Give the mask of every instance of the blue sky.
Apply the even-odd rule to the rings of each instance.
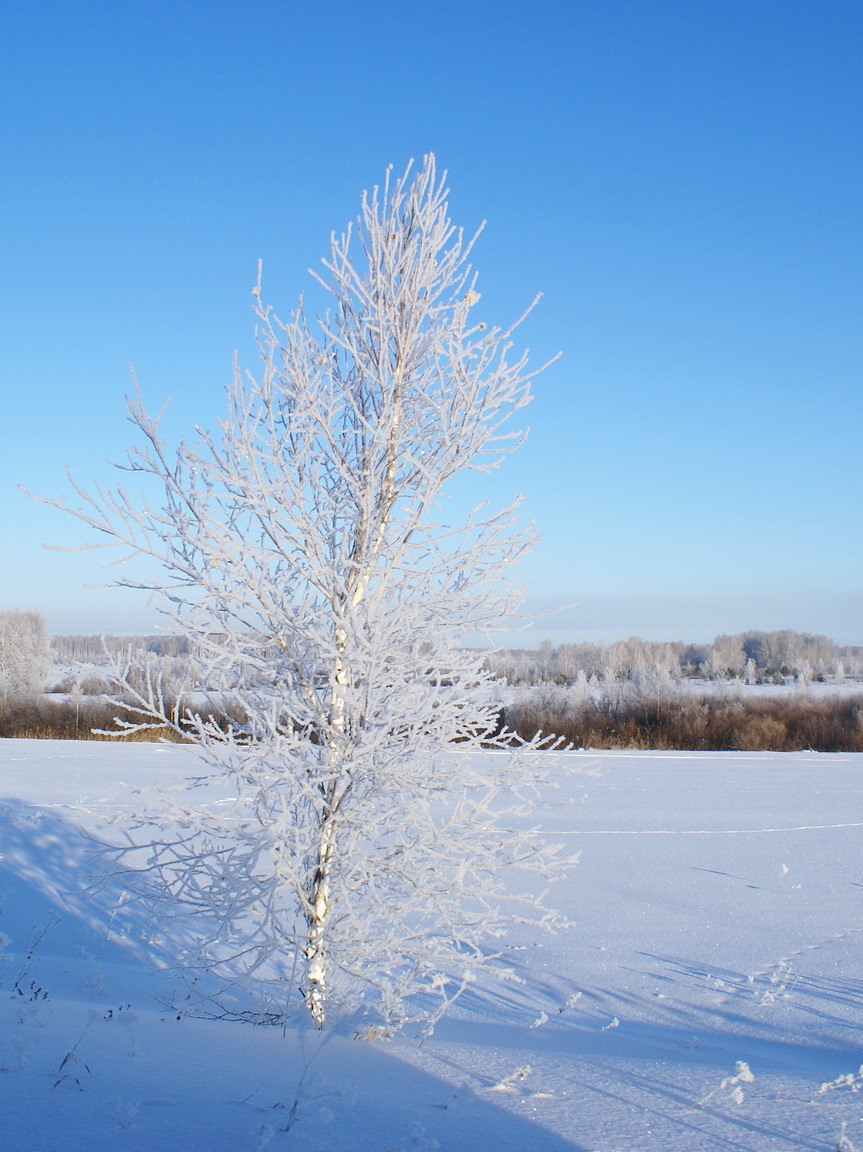
[[[540,290],[544,300],[521,330],[537,364],[562,349],[563,357],[537,383],[528,443],[487,486],[497,503],[520,492],[544,539],[522,571],[540,611],[577,601],[577,607],[541,619],[522,643],[626,637],[705,640],[722,631],[784,627],[826,632],[842,643],[863,643],[863,546],[860,528],[863,8],[850,0],[677,0],[578,0],[539,2],[232,3],[196,0],[33,2],[5,15],[0,78],[0,299],[0,513],[6,556],[0,571],[0,608],[38,608],[54,632],[149,631],[158,619],[133,593],[85,590],[103,579],[104,553],[45,553],[42,542],[72,545],[87,537],[75,522],[18,494],[18,484],[53,497],[66,493],[65,464],[81,480],[104,479],[132,436],[123,405],[130,361],[153,408],[171,395],[167,429],[174,435],[221,417],[233,350],[253,366],[251,288],[262,257],[266,298],[286,313],[326,250],[329,234],[355,215],[360,191],[380,180],[386,167],[433,150],[450,177],[452,218],[467,229],[489,221],[474,256],[487,320],[506,323]]]

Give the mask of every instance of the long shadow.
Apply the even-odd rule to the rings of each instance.
[[[141,878],[113,866],[105,873],[103,845],[55,812],[13,800],[0,801],[0,932],[10,940],[0,948],[0,996],[37,996],[45,989],[52,1003],[61,1001],[101,1005],[131,1002],[136,1011],[164,1013],[167,985],[157,968],[173,963],[191,941],[192,925],[178,930],[174,923],[169,937],[155,921],[151,901],[140,906],[129,894]],[[480,1149],[544,1152],[586,1152],[582,1145],[485,1099],[482,1088],[461,1087],[405,1062],[379,1046],[362,1044],[336,1035],[320,1068],[327,1082],[348,1083],[353,1077],[364,1085],[362,1097],[344,1106],[334,1103],[342,1121],[356,1132],[351,1148],[380,1148],[376,1133],[388,1128],[403,1139],[406,1101],[429,1138],[452,1152],[475,1152]],[[228,1023],[207,1055],[216,1067],[237,1026]],[[275,1029],[257,1028],[261,1055],[272,1052],[269,1041]],[[290,1065],[298,1033],[289,1028],[282,1059]],[[182,1047],[164,1059],[183,1065]],[[254,1054],[254,1028],[246,1031]],[[159,894],[148,894],[157,907]]]
[[[824,1148],[823,1141],[794,1132],[780,1116],[750,1115],[736,1108],[730,1114],[722,1097],[700,1104],[688,1084],[702,1073],[714,1087],[734,1070],[737,1060],[745,1059],[760,1078],[772,1074],[782,1082],[790,1075],[816,1091],[819,1083],[854,1070],[860,1062],[859,1036],[860,980],[801,977],[788,1001],[759,1000],[759,991],[773,990],[768,978],[753,991],[745,975],[710,971],[748,991],[736,1008],[737,995],[725,1005],[674,1002],[609,988],[594,988],[570,1008],[561,1008],[540,1026],[525,1025],[524,1005],[516,997],[496,1003],[498,1019],[482,1022],[483,1044],[497,1051],[508,1050],[542,1067],[544,1055],[552,1065],[570,1065],[586,1096],[596,1095],[609,1101],[612,1115],[624,1115],[631,1109],[651,1114],[674,1131],[703,1142],[706,1123],[718,1125],[712,1138],[730,1149],[752,1147],[751,1138],[774,1141],[777,1147]],[[445,1043],[470,1046],[473,1026],[471,1019],[443,1018],[435,1033]],[[692,976],[704,968],[678,957],[650,957],[664,960],[676,974]],[[481,1015],[481,996],[470,1007]]]
[[[8,798],[0,802],[0,868],[13,889],[26,883],[46,906],[90,927],[92,931],[121,943],[126,952],[138,956],[151,955],[160,948],[154,937],[155,916],[152,908],[146,913],[142,904],[133,904],[132,893],[142,885],[133,870],[111,861],[112,845],[98,839],[53,811]],[[147,903],[159,900],[155,890],[150,893]],[[163,952],[159,959],[168,960],[168,955]]]
[[[27,989],[33,980],[50,986],[51,994],[72,999],[91,999],[103,984],[93,975],[88,986],[78,988],[82,962],[108,970],[120,967],[136,983],[170,966],[185,940],[160,938],[152,908],[131,899],[131,876],[122,869],[106,865],[107,847],[55,812],[12,799],[0,801],[0,930],[8,941],[1,950],[6,958],[0,965],[0,986],[19,981],[25,971]]]
[[[771,1035],[800,1029],[800,1020],[791,1026],[780,1023],[781,1012],[799,1012],[811,1018],[806,1024],[807,1039],[815,1049],[825,1041],[828,1047],[839,1033],[840,1049],[847,1031],[859,1036],[860,1016],[863,1005],[863,977],[812,972],[812,964],[821,947],[804,950],[755,973],[738,971],[715,963],[681,956],[641,952],[635,954],[649,962],[644,968],[633,962],[621,968],[666,989],[666,995],[659,999],[617,989],[579,989],[582,1010],[592,1005],[600,1023],[616,1003],[624,1008],[638,1008],[640,1017],[672,1014],[690,1029],[705,1016],[742,1028]],[[545,984],[538,982],[529,965],[510,957],[510,966],[550,1005],[549,1016],[560,1010],[569,982],[548,977]],[[531,1011],[525,996],[515,989],[497,1004],[513,1019]],[[849,949],[849,957],[860,955],[854,940],[863,938],[863,929],[854,929],[824,942],[825,946],[835,943]],[[674,995],[675,989],[686,992],[677,1006]],[[693,1003],[692,992],[705,996],[700,1004]],[[494,992],[485,991],[477,999],[494,997]],[[777,1023],[774,1028],[769,1017],[775,1011]]]
[[[771,1038],[793,1029],[797,1034],[805,1027],[806,1040],[805,1049],[820,1053],[828,1051],[837,1033],[851,1033],[853,1046],[859,1035],[861,1007],[863,1003],[863,979],[812,974],[800,968],[807,961],[793,956],[794,962],[785,969],[779,964],[753,975],[713,965],[706,966],[683,957],[643,953],[647,958],[661,962],[671,974],[685,976],[688,987],[723,996],[722,1002],[703,1005],[700,1010],[737,1028],[748,1028],[757,1036]],[[800,1013],[809,1019],[805,1022],[798,1020],[791,1026],[780,1018],[784,1012]],[[770,1015],[776,1013],[776,1022],[771,1021]]]
[[[779,1117],[749,1116],[735,1108],[730,1115],[721,1098],[696,1105],[697,1094],[686,1086],[703,1074],[714,1086],[732,1072],[738,1060],[746,1060],[759,1075],[800,1081],[805,1102],[807,1086],[814,1092],[820,1083],[854,1070],[860,1063],[859,1021],[863,981],[852,977],[820,974],[814,967],[787,974],[778,966],[751,978],[746,974],[676,956],[643,955],[648,964],[630,966],[637,975],[649,975],[651,988],[664,981],[666,997],[614,987],[594,987],[567,1005],[562,983],[550,978],[541,990],[547,1012],[538,1019],[517,989],[503,995],[478,992],[462,1004],[483,1021],[484,1043],[497,1050],[509,1050],[542,1067],[544,1055],[551,1066],[569,1066],[587,1093],[614,1101],[615,1107],[650,1112],[673,1129],[698,1133],[711,1119],[720,1125],[722,1146],[750,1148],[750,1136],[808,1149],[825,1146],[817,1140],[795,1135]],[[454,1045],[471,1045],[472,1019],[453,1017],[442,1019],[435,1036]],[[529,961],[520,974],[527,980],[531,977]]]
[[[543,985],[530,965],[510,956],[509,963],[522,979],[515,987],[468,989],[458,1004],[495,1033],[495,1044],[502,1047],[551,1051],[592,1057],[613,1054],[627,1058],[724,1066],[730,1049],[756,1051],[764,1066],[789,1069],[816,1063],[820,1068],[844,1070],[859,1063],[859,1019],[863,996],[863,979],[792,973],[788,977],[768,971],[754,977],[712,964],[710,968],[685,958],[641,953],[647,960],[663,964],[664,972],[649,968],[651,984],[663,983],[668,993],[661,999],[618,988],[597,986],[578,990],[577,1002],[567,1007],[566,983],[549,978]],[[463,1036],[471,1021],[445,1018],[438,1030]],[[693,1053],[693,1036],[698,1036],[698,1054]],[[643,974],[636,965],[629,967],[637,975]],[[781,979],[788,979],[787,997]],[[675,989],[689,994],[675,998]],[[694,989],[702,1002],[693,1001]],[[540,1008],[548,1019],[541,1023]]]
[[[756,1060],[763,1071],[804,1070],[813,1066],[846,1071],[860,1063],[859,1032],[849,1036],[847,1044],[791,1037],[787,1030],[776,1028],[775,1035],[761,1034],[744,1018],[727,1026],[706,1026],[704,1015],[678,1010],[678,1022],[648,1022],[626,1019],[621,1006],[627,1001],[621,996],[618,1005],[621,1016],[613,1027],[592,1022],[582,1024],[571,1015],[535,1028],[494,1021],[481,1024],[487,1042],[495,1048],[529,1053],[618,1060],[687,1064],[725,1069],[743,1054],[747,1059]],[[445,1017],[436,1028],[436,1035],[447,1042],[469,1044],[475,1021]],[[614,993],[607,992],[607,1001],[613,1001]]]

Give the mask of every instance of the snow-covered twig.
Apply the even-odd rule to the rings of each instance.
[[[718,1094],[730,1089],[729,1097],[734,1103],[739,1104],[743,1102],[744,1096],[742,1085],[754,1082],[755,1078],[747,1062],[737,1060],[734,1075],[724,1078],[718,1086],[697,1101],[697,1106],[702,1106]]]
[[[863,1090],[863,1065],[861,1065],[857,1072],[841,1075],[832,1081],[823,1083],[810,1101],[816,1102],[831,1091],[842,1088],[846,1088],[855,1093]]]

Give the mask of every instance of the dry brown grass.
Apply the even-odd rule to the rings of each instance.
[[[737,697],[685,694],[670,698],[642,699],[591,699],[563,708],[562,697],[541,694],[509,706],[505,713],[507,726],[528,740],[538,732],[562,737],[575,747],[685,750],[818,751],[863,751],[863,696],[811,698],[801,694],[785,697]],[[122,711],[99,697],[57,701],[38,696],[13,696],[0,701],[0,737],[48,739],[113,739],[98,732],[121,731],[115,719]],[[146,730],[123,737],[134,741],[182,740],[176,733],[164,728]],[[236,714],[233,720],[241,725],[245,717]]]
[[[507,725],[527,739],[539,732],[563,737],[575,747],[687,750],[815,751],[863,751],[863,696],[810,698],[805,696],[734,698],[705,695],[684,695],[668,699],[617,701],[589,700],[572,709],[554,714],[553,700],[545,704],[528,700],[511,706],[506,711]]]
[[[120,733],[124,731],[117,721],[117,717],[124,717],[124,711],[116,705],[98,697],[88,697],[78,700],[55,701],[44,697],[19,695],[0,699],[0,738],[67,739],[108,740],[118,738],[111,733]],[[182,737],[167,727],[159,727],[124,734],[122,739],[140,742],[154,742],[162,740],[184,742]],[[216,717],[218,722],[242,722],[243,718],[232,708],[230,716]]]
[[[97,730],[103,730],[109,733],[122,731],[115,719],[122,711],[98,697],[87,697],[79,701],[56,701],[36,696],[12,696],[0,701],[0,737],[7,738],[104,740],[117,737],[100,734]],[[165,729],[129,734],[123,739],[150,742],[164,739],[179,741],[179,737]]]

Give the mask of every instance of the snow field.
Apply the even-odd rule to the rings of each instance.
[[[196,771],[196,751],[178,746],[0,740],[0,1147],[18,1152],[133,1150],[224,1152],[269,1148],[406,1152],[410,1149],[619,1152],[834,1149],[844,1123],[847,1139],[863,1148],[863,1098],[853,1077],[862,1063],[863,754],[579,752],[553,754],[555,788],[541,795],[529,822],[570,851],[581,851],[581,864],[551,895],[574,923],[558,936],[538,939],[514,924],[500,947],[516,978],[501,988],[474,986],[422,1044],[408,1035],[387,1043],[356,1043],[349,1021],[321,1035],[304,1028],[264,1028],[182,1014],[182,985],[166,970],[178,945],[114,889],[88,891],[93,836],[105,838],[104,818],[133,811],[144,792],[171,787]]]

